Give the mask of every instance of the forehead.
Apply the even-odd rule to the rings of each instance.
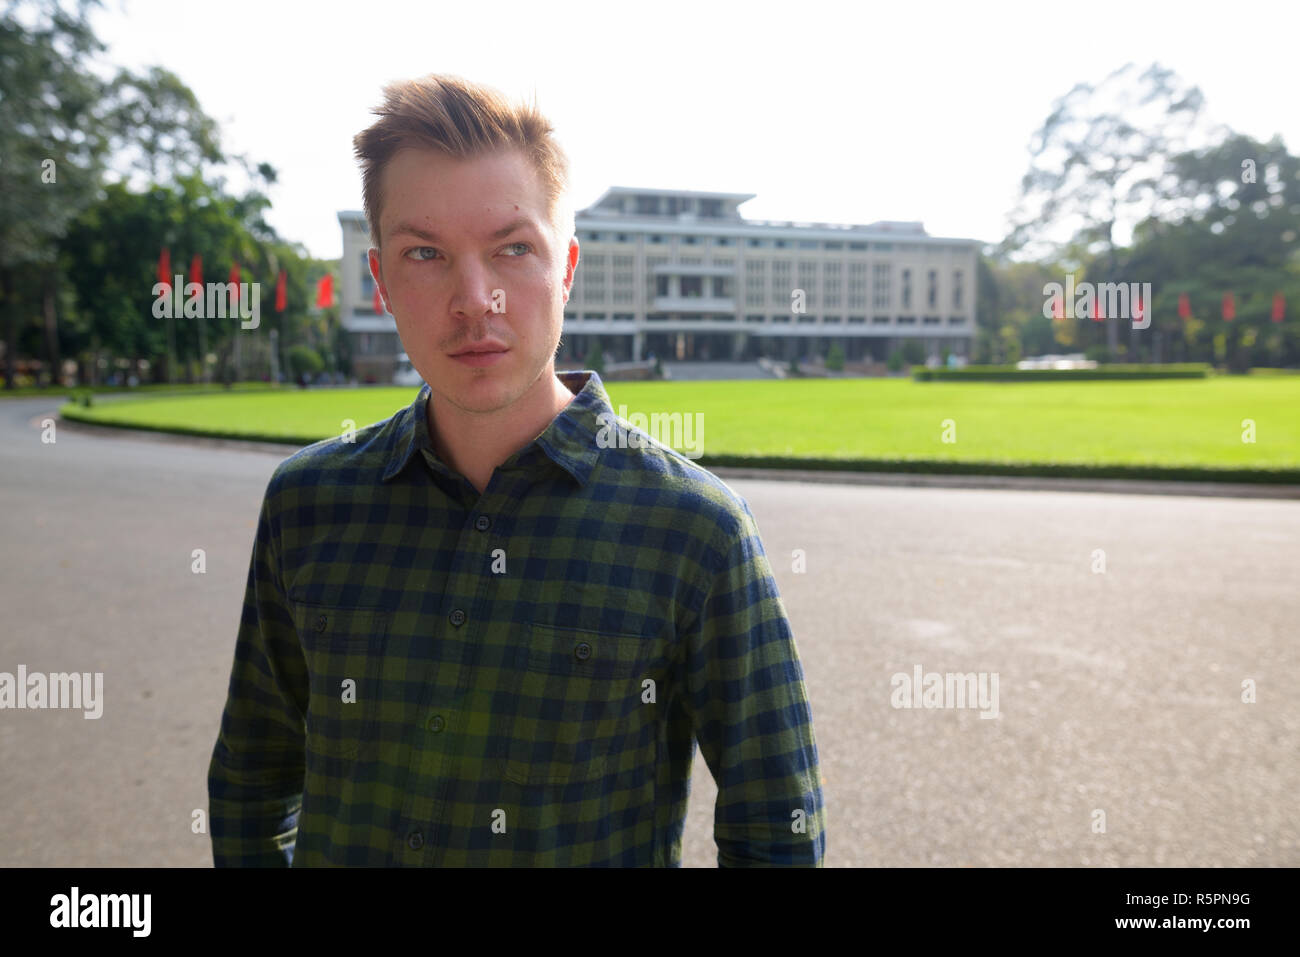
[[[464,231],[497,225],[496,220],[523,217],[533,219],[539,226],[544,225],[546,209],[545,194],[538,174],[521,151],[513,150],[496,151],[464,159],[449,157],[431,149],[405,148],[394,155],[383,171],[382,184],[383,206],[381,216],[382,233],[387,234],[400,223],[418,221],[433,229]]]

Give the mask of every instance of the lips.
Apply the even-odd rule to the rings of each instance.
[[[450,355],[451,359],[463,366],[483,370],[505,362],[504,355],[509,351],[507,347],[495,340],[483,340],[465,350]]]
[[[456,353],[450,354],[455,357],[470,355],[487,355],[507,351],[507,347],[500,343],[493,341],[476,345]]]

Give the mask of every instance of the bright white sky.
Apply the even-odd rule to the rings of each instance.
[[[535,91],[572,161],[575,205],[586,207],[611,185],[757,193],[741,210],[749,217],[854,223],[921,219],[930,235],[998,241],[1028,162],[1027,144],[1056,99],[1080,81],[1097,83],[1126,62],[1167,66],[1206,96],[1208,118],[1262,140],[1280,133],[1293,153],[1300,144],[1300,79],[1296,72],[1300,4],[1175,2],[965,3],[748,2],[542,3],[398,0],[283,2],[276,0],[108,0],[92,19],[113,63],[137,68],[159,64],[177,73],[221,126],[225,148],[271,163],[280,174],[269,219],[281,234],[322,258],[342,255],[337,211],[361,208],[360,177],[351,152],[351,137],[367,125],[386,81],[434,72],[456,73],[518,97]]]

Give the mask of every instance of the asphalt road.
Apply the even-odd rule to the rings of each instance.
[[[797,639],[811,701],[828,809],[827,866],[1201,866],[1300,865],[1300,502],[1068,492],[876,487],[733,479],[755,514]],[[249,451],[58,429],[56,443],[44,444],[34,418],[52,410],[50,400],[0,400],[0,670],[104,672],[103,718],[85,721],[80,711],[0,710],[0,865],[205,866],[211,862],[208,836],[191,832],[193,810],[207,808],[205,773],[223,706],[251,542],[263,488],[283,452]],[[975,708],[895,709],[891,676],[925,671],[997,675],[1000,718],[985,720]],[[712,779],[698,757],[684,848],[687,866],[714,866]],[[195,548],[206,550],[206,575],[190,571]],[[1255,681],[1256,702],[1242,702],[1245,680]],[[804,550],[806,571],[792,568],[795,549]]]

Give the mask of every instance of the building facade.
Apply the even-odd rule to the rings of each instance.
[[[575,217],[580,259],[565,316],[559,360],[580,361],[599,345],[608,360],[733,360],[811,358],[839,343],[849,361],[883,360],[906,339],[919,340],[931,356],[945,349],[968,358],[974,341],[978,240],[929,237],[919,222],[881,222],[865,225],[760,221],[742,217],[738,207],[754,195],[614,187]],[[392,363],[401,348],[391,316],[374,315],[373,286],[366,263],[366,226],[361,212],[339,213],[344,235],[343,316],[359,365],[377,369],[381,353]]]

